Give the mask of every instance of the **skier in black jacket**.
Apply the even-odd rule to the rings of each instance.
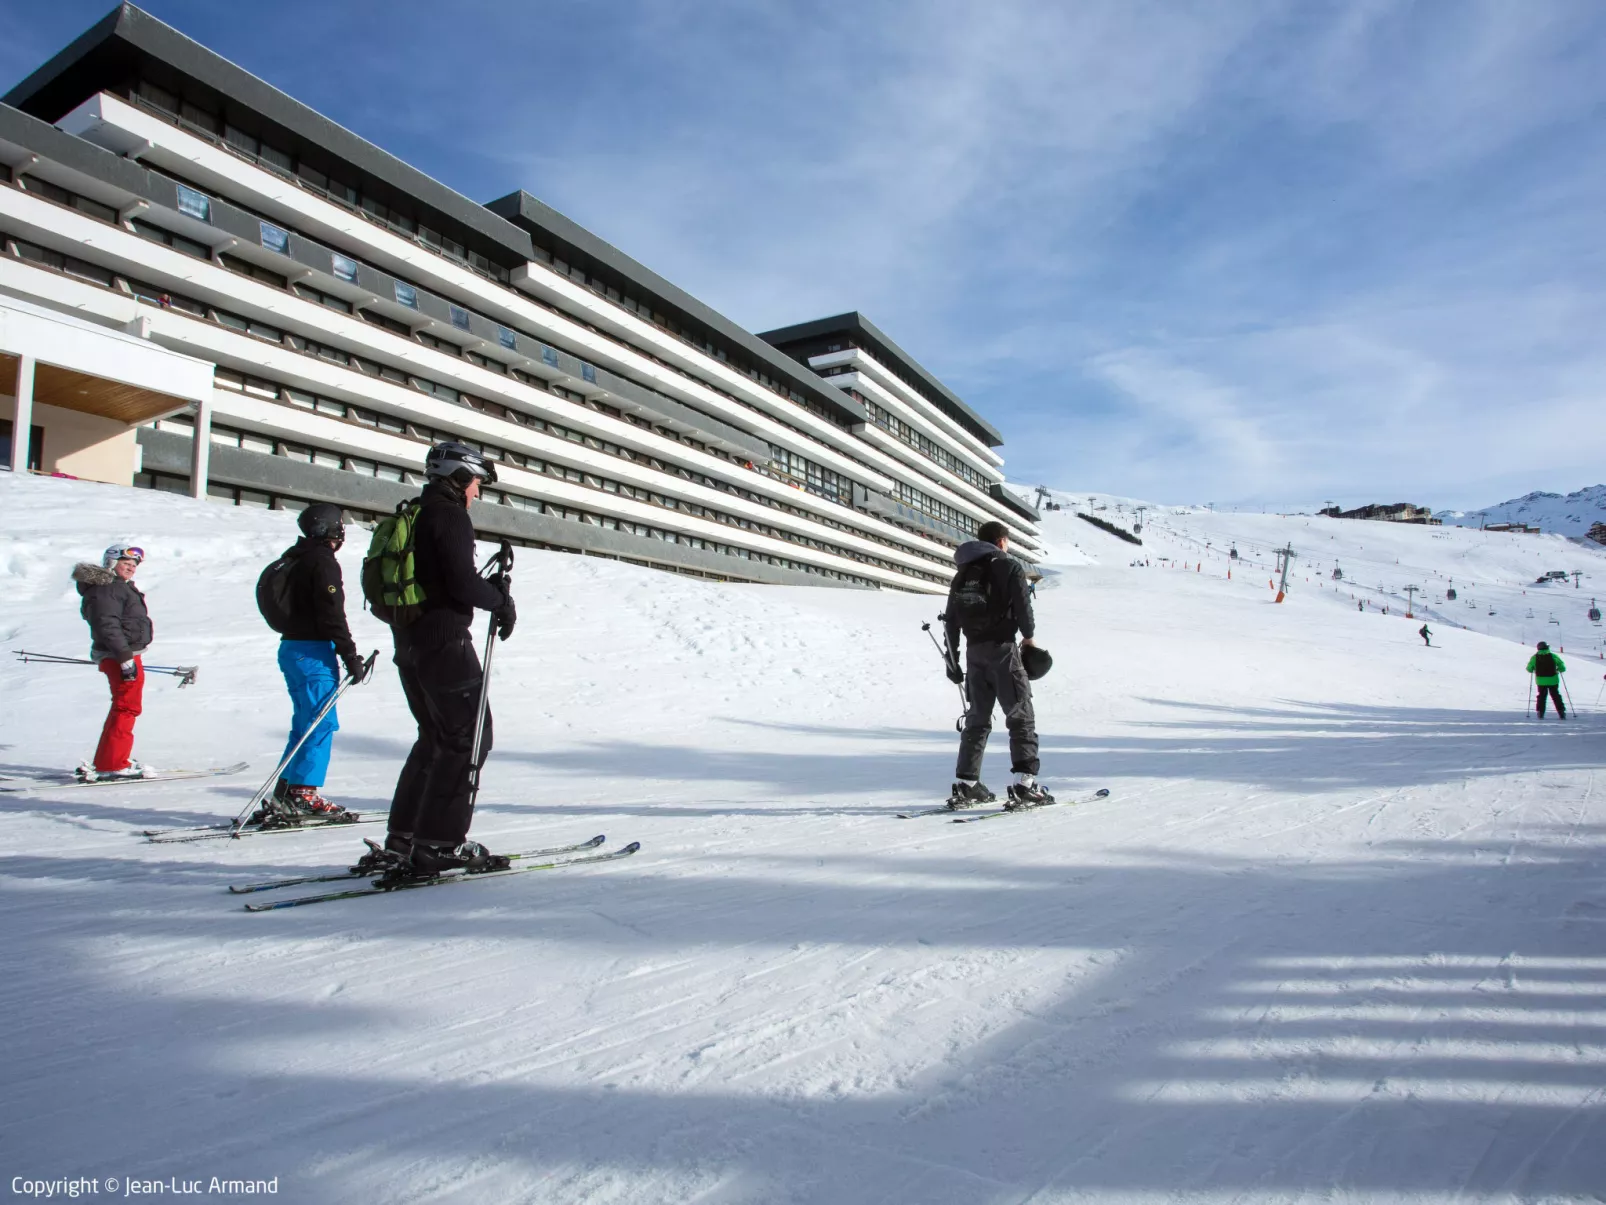
[[[1004,711],[1016,781],[1009,787],[1006,808],[1053,801],[1036,779],[1040,766],[1030,683],[1019,650],[1033,645],[1035,626],[1029,586],[1023,563],[1008,554],[1008,530],[1002,522],[991,521],[978,528],[978,539],[961,544],[954,554],[958,570],[951,585],[944,617],[949,655],[947,670],[950,680],[966,685],[968,705],[948,807],[961,808],[991,801],[995,795],[980,781],[982,759],[991,732],[994,702]],[[965,669],[961,670],[958,658],[960,632],[965,636]],[[1022,636],[1021,646],[1015,642],[1017,632]]]
[[[475,533],[467,511],[485,482],[496,481],[494,464],[468,445],[448,441],[432,448],[426,460],[426,477],[414,534],[414,570],[423,594],[422,613],[409,625],[393,628],[396,664],[407,703],[418,725],[418,737],[401,771],[391,805],[386,850],[402,861],[401,874],[432,875],[454,868],[492,869],[509,863],[466,837],[472,821],[471,773],[476,717],[484,674],[468,629],[476,608],[495,614],[499,639],[506,639],[513,630],[517,613],[506,580],[486,580],[475,568]],[[487,708],[478,764],[482,765],[492,746],[491,714]]]
[[[81,598],[80,613],[90,627],[92,639],[90,655],[110,682],[111,704],[92,763],[78,766],[76,773],[83,782],[111,778],[137,778],[154,776],[155,770],[131,758],[135,721],[142,711],[142,696],[145,677],[140,656],[153,640],[154,631],[142,592],[134,585],[134,576],[145,555],[140,547],[119,543],[106,548],[100,568],[84,561],[76,565],[71,575]]]
[[[285,751],[288,755],[338,688],[341,677],[338,666],[359,682],[365,673],[346,619],[343,577],[335,552],[344,544],[344,517],[338,505],[318,502],[305,508],[297,520],[302,536],[286,553],[288,610],[277,657],[292,703],[292,723]],[[332,707],[285,767],[275,790],[275,804],[293,814],[338,818],[346,810],[322,797],[334,735],[339,727],[337,713]]]

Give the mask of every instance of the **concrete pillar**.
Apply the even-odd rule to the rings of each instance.
[[[194,414],[194,437],[191,460],[191,495],[197,499],[205,499],[207,495],[212,408],[212,402],[209,398],[196,403]]]
[[[28,464],[33,407],[33,391],[35,372],[35,360],[32,356],[20,355],[16,375],[10,469],[14,472],[26,472]]]

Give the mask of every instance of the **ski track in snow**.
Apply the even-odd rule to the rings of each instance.
[[[1540,725],[1520,709],[1532,623],[1519,613],[1538,567],[1599,569],[1600,554],[1526,537],[1150,507],[1140,550],[1062,512],[1045,514],[1051,570],[1038,594],[1039,631],[1057,666],[1037,687],[1045,780],[1066,795],[1108,785],[1111,798],[973,826],[892,817],[943,795],[952,766],[957,699],[921,629],[941,600],[904,594],[716,585],[589,558],[518,550],[519,631],[497,653],[492,694],[497,736],[474,834],[498,849],[607,837],[644,846],[622,863],[263,915],[244,914],[227,883],[343,865],[359,851],[350,831],[153,847],[137,831],[234,815],[277,757],[289,708],[250,590],[260,567],[293,539],[292,518],[66,481],[0,479],[6,646],[81,656],[87,640],[67,571],[119,537],[152,553],[140,574],[157,626],[152,662],[202,666],[194,688],[150,680],[138,755],[174,769],[250,758],[245,775],[160,786],[0,795],[6,1085],[0,1131],[7,1175],[275,1176],[290,1201],[831,1203],[1601,1201],[1606,1178],[1606,805],[1593,787],[1606,724],[1593,715],[1600,633],[1579,616],[1545,628],[1564,647],[1582,716]],[[92,749],[105,685],[91,669],[0,666],[0,774],[59,772]],[[347,693],[328,794],[359,809],[383,809],[411,732],[385,659],[372,683]],[[1478,610],[1433,602],[1436,651],[1398,614],[1365,613],[1317,567],[1336,560],[1372,586],[1473,581]],[[1259,558],[1287,539],[1301,551],[1288,604],[1271,604]],[[995,790],[1008,770],[1001,722],[987,760]],[[356,615],[359,645],[389,649],[383,627]],[[341,554],[354,583],[361,538]]]

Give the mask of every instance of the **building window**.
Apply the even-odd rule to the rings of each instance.
[[[358,265],[356,261],[337,253],[332,253],[332,266],[333,274],[338,278],[351,283],[356,283],[358,276]]]
[[[542,360],[548,365],[554,368],[558,366],[558,356],[555,350],[549,347],[542,347]]]
[[[582,363],[582,376],[585,381],[596,384],[596,371],[594,367],[588,363]]]
[[[497,326],[499,344],[505,348],[511,350],[516,350],[516,338],[513,331],[503,326]]]
[[[180,213],[204,222],[210,222],[210,202],[208,197],[194,189],[180,183],[177,187],[177,206]]]
[[[417,310],[417,294],[414,287],[397,280],[394,284],[394,296],[397,303],[408,308]]]
[[[455,305],[450,305],[450,319],[453,326],[466,331],[470,326],[470,317],[467,310]]]
[[[283,254],[289,254],[289,232],[267,222],[259,222],[261,245],[268,249]]]

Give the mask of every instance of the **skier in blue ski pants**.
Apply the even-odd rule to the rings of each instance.
[[[292,723],[284,753],[288,754],[338,687],[343,672],[332,641],[284,640],[279,644],[278,661],[293,707]],[[315,795],[326,779],[334,734],[339,728],[337,710],[332,708],[284,769],[282,776],[287,783],[313,788]]]

